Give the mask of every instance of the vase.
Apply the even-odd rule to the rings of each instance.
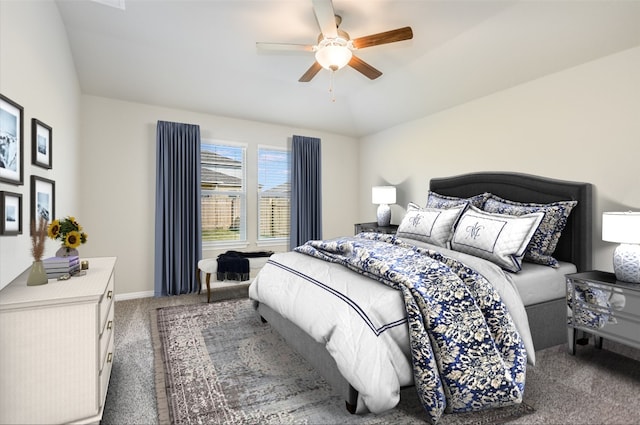
[[[44,265],[42,261],[34,261],[31,268],[27,281],[27,286],[33,286],[40,285],[48,283],[48,279],[45,270]]]
[[[56,257],[64,257],[75,256],[79,256],[79,253],[77,249],[73,248],[69,248],[65,246],[62,246],[61,248],[57,250],[56,255]]]

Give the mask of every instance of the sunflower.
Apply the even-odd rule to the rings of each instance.
[[[68,220],[72,226],[73,225],[78,231],[80,231],[82,230],[82,226],[77,222],[75,217],[73,216],[68,216]]]
[[[61,241],[63,247],[68,249],[75,249],[80,245],[86,243],[88,236],[83,230],[82,226],[77,222],[75,216],[68,216],[61,219],[54,220],[47,228],[47,234],[49,238]]]
[[[81,241],[81,236],[79,232],[74,230],[68,233],[64,241],[64,245],[70,248],[74,249],[78,247],[82,242]]]
[[[48,237],[52,239],[56,239],[60,231],[60,225],[59,220],[55,219],[49,225],[47,229],[47,233]]]

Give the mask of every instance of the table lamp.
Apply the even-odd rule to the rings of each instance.
[[[615,242],[621,244],[614,250],[613,261],[613,266],[615,275],[617,280],[634,283],[640,283],[640,212],[604,212],[602,218],[602,240],[610,242]]]
[[[372,188],[372,204],[379,204],[377,211],[377,222],[378,226],[385,227],[390,225],[391,217],[391,210],[389,204],[394,204],[396,201],[396,188],[393,186],[376,186]]]

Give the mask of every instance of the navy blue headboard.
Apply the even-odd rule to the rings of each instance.
[[[460,197],[469,197],[486,191],[510,200],[521,202],[547,203],[565,200],[575,200],[579,202],[571,213],[553,256],[558,260],[574,263],[579,271],[586,271],[592,268],[592,248],[593,212],[592,185],[588,183],[567,181],[520,173],[506,172],[478,172],[448,177],[434,178],[430,180],[430,190],[444,195]]]

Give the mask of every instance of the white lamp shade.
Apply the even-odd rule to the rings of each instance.
[[[603,241],[630,244],[640,244],[640,212],[604,212],[602,218],[602,237]]]
[[[396,201],[396,188],[393,186],[376,186],[372,188],[372,204],[394,204]]]
[[[348,64],[352,57],[352,51],[345,46],[329,44],[319,49],[315,54],[316,61],[324,68],[326,69],[335,71],[342,68]]]

